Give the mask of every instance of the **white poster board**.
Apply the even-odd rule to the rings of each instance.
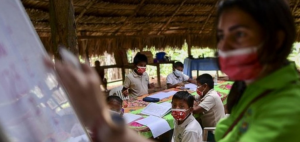
[[[4,132],[11,141],[16,142],[82,142],[89,141],[84,131],[68,101],[66,95],[61,87],[56,80],[53,72],[46,69],[42,60],[46,53],[42,44],[34,29],[20,0],[1,0],[0,3],[0,124]]]

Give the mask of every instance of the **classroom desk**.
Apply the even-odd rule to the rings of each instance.
[[[147,102],[142,101],[143,98],[150,95],[144,95],[140,97],[139,97],[135,100],[128,102],[128,107],[126,108],[124,108],[125,113],[129,113],[142,115],[141,112],[148,104]],[[214,89],[215,89],[222,98],[228,98],[226,97],[229,92],[230,89],[233,82],[227,81],[218,81],[218,85],[216,85]],[[129,124],[129,126],[130,128],[136,131],[141,135],[147,138],[151,138],[152,136],[152,134],[148,127],[141,125],[135,122],[133,122]],[[170,113],[163,117],[169,124],[172,129],[174,128],[174,120],[171,114]],[[172,96],[171,97],[164,99],[157,103],[167,102],[171,102]],[[178,89],[169,89],[164,91],[170,91],[174,90],[178,91]],[[225,105],[227,100],[225,99],[223,102],[224,106]],[[196,92],[191,92],[192,95],[196,95]],[[142,116],[146,117],[148,116],[144,115]]]

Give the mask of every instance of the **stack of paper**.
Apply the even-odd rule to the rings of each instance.
[[[185,88],[189,88],[189,90],[196,91],[197,89],[197,85],[190,83],[189,84],[185,84]]]
[[[128,113],[124,113],[123,118],[124,118],[126,123],[128,124],[137,120],[144,117],[141,117],[143,116]]]
[[[161,135],[170,130],[171,130],[171,129],[167,121],[161,118],[156,117],[152,116],[150,116],[146,118],[141,120],[136,121],[136,122],[146,126],[150,129],[154,138],[155,138]]]
[[[150,115],[150,116],[152,115],[153,116],[162,117],[164,116],[171,111],[171,103],[167,102],[160,104],[153,103],[149,103],[142,111],[141,114]]]
[[[147,97],[153,98],[157,98],[161,100],[169,97],[174,95],[177,91],[171,91],[167,92],[160,92],[153,95]]]

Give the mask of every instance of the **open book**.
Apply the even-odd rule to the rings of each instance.
[[[175,95],[173,94],[177,93],[177,91],[171,91],[167,92],[159,92],[153,95],[147,97],[153,98],[157,98],[161,100],[169,97]]]
[[[142,116],[129,113],[124,113],[123,118],[124,118],[126,123],[128,124],[137,120],[144,117],[142,117]]]
[[[154,103],[150,103],[142,110],[141,114],[149,115],[151,116],[162,117],[169,113],[170,112],[172,107],[171,103],[167,102],[163,102],[165,103],[158,104]]]

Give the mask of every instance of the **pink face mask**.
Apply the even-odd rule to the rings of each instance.
[[[223,72],[228,75],[229,78],[233,80],[244,80],[242,81],[248,80],[252,80],[256,78],[258,76],[262,69],[262,67],[258,59],[257,48],[244,48],[242,49],[238,49],[231,51],[223,51],[219,50],[218,52],[219,56],[219,62],[222,73]]]
[[[142,74],[146,71],[146,67],[142,67],[138,66],[137,72],[140,74]]]

